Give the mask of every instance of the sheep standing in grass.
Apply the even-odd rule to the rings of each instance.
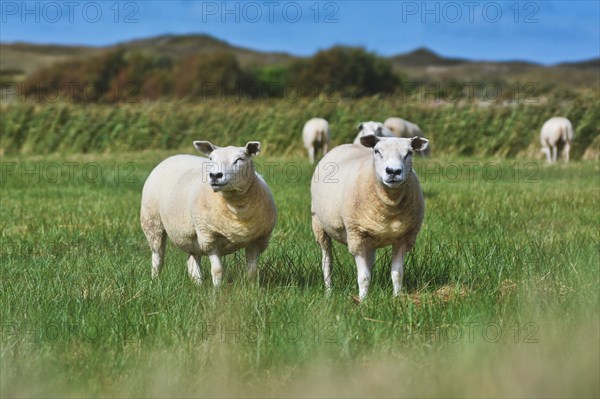
[[[318,151],[321,151],[324,157],[327,153],[330,136],[330,130],[328,122],[324,119],[320,118],[313,118],[306,122],[303,128],[303,139],[304,145],[307,150],[310,162],[312,165],[314,162]]]
[[[167,235],[178,248],[189,254],[187,265],[189,277],[199,285],[202,281],[200,262],[202,256],[209,256],[213,285],[221,285],[223,268],[220,257],[245,248],[249,279],[256,275],[258,255],[266,249],[276,221],[276,210],[272,194],[261,176],[256,173],[251,157],[260,151],[260,142],[250,142],[244,147],[217,147],[206,141],[194,141],[195,148],[210,158],[206,158],[189,155],[177,155],[166,159],[153,170],[144,184],[141,205],[141,224],[152,251],[152,278],[157,277],[163,265]]]
[[[392,244],[393,252],[391,271],[394,295],[399,295],[402,285],[404,256],[413,247],[424,217],[424,199],[418,179],[412,168],[412,151],[423,151],[427,146],[428,140],[424,138],[380,138],[370,134],[359,139],[362,145],[347,144],[337,147],[318,163],[311,185],[312,205],[312,226],[315,237],[322,249],[322,267],[326,289],[331,289],[332,238],[347,245],[350,253],[354,256],[358,273],[359,296],[361,300],[367,296],[376,249]]]
[[[574,131],[571,123],[566,117],[553,117],[545,122],[541,129],[540,140],[542,147],[541,151],[546,155],[547,162],[550,163],[556,162],[558,157],[558,153],[561,147],[564,154],[565,163],[569,161],[569,155],[570,147],[574,137]]]
[[[357,136],[355,138],[353,144],[360,144],[360,138],[369,135],[374,135],[378,137],[394,137],[394,134],[380,122],[370,121],[368,122],[362,122],[357,126],[358,130]]]
[[[396,137],[402,137],[406,138],[417,137],[424,137],[424,136],[419,126],[413,123],[401,118],[397,117],[389,117],[384,122],[384,126],[390,130]],[[431,146],[429,145],[425,150],[420,153],[421,155],[426,156],[430,155]]]

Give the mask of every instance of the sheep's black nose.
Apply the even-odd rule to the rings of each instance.
[[[400,175],[402,173],[402,169],[393,169],[389,167],[386,168],[386,173],[390,175]]]
[[[209,178],[210,176],[211,180],[215,180],[223,177],[223,173],[219,172],[217,173],[209,173]]]

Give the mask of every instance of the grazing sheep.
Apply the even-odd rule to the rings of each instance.
[[[564,154],[565,163],[569,161],[569,150],[574,137],[574,133],[572,125],[568,119],[563,117],[553,117],[545,122],[541,129],[540,140],[542,147],[541,151],[546,155],[547,162],[550,163],[556,162],[558,157],[559,147],[562,147],[562,151]]]
[[[423,134],[419,126],[413,123],[401,118],[397,117],[389,117],[384,122],[384,126],[390,130],[396,137],[400,137],[409,138],[417,136],[418,137],[423,137]],[[425,150],[420,153],[421,155],[426,156],[430,155],[431,146],[429,145]]]
[[[163,161],[153,170],[144,184],[141,205],[141,224],[152,251],[152,278],[158,277],[163,264],[167,236],[179,248],[189,254],[187,265],[189,275],[194,282],[201,284],[200,260],[202,256],[209,256],[213,284],[218,287],[221,283],[223,269],[220,257],[245,248],[249,279],[256,275],[258,255],[267,248],[271,234],[276,222],[276,209],[271,192],[261,176],[256,173],[251,157],[260,151],[260,142],[250,142],[244,147],[217,147],[206,141],[194,141],[195,148],[210,158],[187,155],[172,156]]]
[[[424,199],[418,179],[412,168],[412,151],[423,151],[427,146],[428,140],[424,138],[380,138],[370,134],[359,139],[362,145],[347,144],[335,148],[318,163],[311,185],[312,205],[312,226],[315,237],[322,249],[322,267],[326,289],[331,289],[332,238],[347,245],[350,253],[354,256],[358,273],[359,296],[361,300],[367,295],[376,248],[392,245],[393,251],[391,274],[395,296],[401,292],[404,256],[413,247],[424,217]]]
[[[394,137],[394,134],[388,129],[380,122],[369,121],[360,123],[357,127],[358,131],[357,135],[354,140],[353,144],[360,144],[360,138],[369,135],[374,135],[378,137]]]
[[[309,159],[311,164],[314,164],[315,158],[319,150],[321,151],[323,156],[327,154],[328,146],[330,138],[330,130],[328,122],[324,119],[320,118],[313,118],[306,122],[303,128],[303,139],[304,145],[308,152]]]

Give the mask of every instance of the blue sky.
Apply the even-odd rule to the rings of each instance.
[[[297,55],[310,55],[319,50],[339,44],[364,47],[381,55],[392,55],[409,51],[419,47],[427,47],[443,55],[483,60],[526,60],[548,64],[600,57],[600,1],[487,1],[483,0],[447,1],[279,1],[275,0],[255,1],[83,1],[69,0],[47,1],[11,1],[1,0],[0,41],[5,42],[23,41],[39,43],[101,45],[170,33],[175,34],[206,33],[238,46],[268,51],[282,51]]]

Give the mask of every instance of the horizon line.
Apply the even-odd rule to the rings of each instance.
[[[413,53],[419,50],[425,50],[444,59],[479,63],[525,63],[548,67],[555,66],[559,66],[563,64],[582,63],[592,61],[600,61],[600,54],[584,58],[578,59],[564,60],[552,63],[546,63],[538,61],[522,59],[483,59],[467,58],[459,56],[445,55],[425,45],[415,47],[411,50],[391,55],[384,55],[370,49],[366,46],[356,46],[344,44],[336,44],[325,48],[321,48],[308,55],[299,55],[283,50],[260,50],[235,44],[229,41],[207,33],[168,33],[131,38],[104,44],[64,43],[20,40],[6,41],[0,40],[0,45],[7,45],[26,44],[42,46],[73,47],[84,47],[101,49],[103,48],[114,47],[137,41],[154,39],[164,37],[202,36],[210,38],[241,50],[247,50],[260,53],[275,53],[288,55],[297,58],[308,58],[313,56],[320,51],[326,50],[335,47],[340,47],[363,48],[367,51],[375,54],[380,57],[388,59]]]

